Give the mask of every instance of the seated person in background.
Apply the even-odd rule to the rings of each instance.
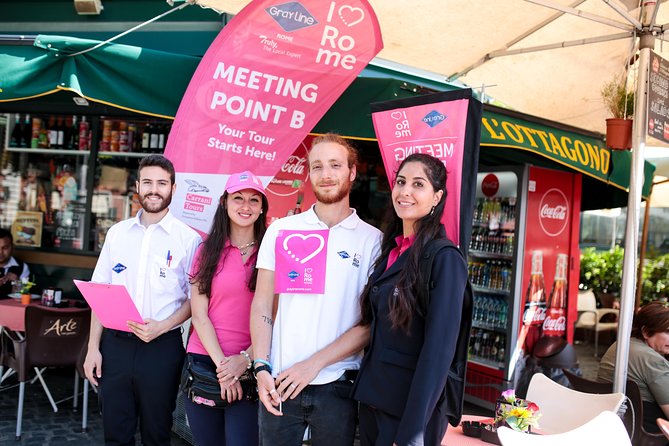
[[[655,422],[657,418],[669,419],[669,363],[664,355],[669,354],[669,304],[662,302],[652,302],[640,308],[634,318],[629,348],[628,378],[634,381],[639,387],[643,403],[643,421],[645,430],[649,432],[660,432]],[[617,343],[614,343],[603,356],[598,369],[598,380],[613,382]]]
[[[30,272],[27,264],[21,261],[16,259],[12,256],[13,250],[13,237],[10,231],[0,227],[0,299],[7,299],[12,291],[12,281],[18,280],[24,278],[28,279]]]

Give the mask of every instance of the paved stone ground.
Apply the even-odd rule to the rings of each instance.
[[[0,446],[63,446],[67,445],[78,446],[102,445],[103,441],[101,417],[98,412],[97,395],[91,390],[89,395],[88,432],[81,433],[81,411],[73,412],[71,400],[62,402],[57,413],[53,412],[39,383],[26,386],[26,392],[22,440],[15,441],[16,410],[18,397],[18,388],[15,377],[10,377],[0,388]],[[68,368],[53,368],[46,371],[45,378],[56,401],[72,396],[74,371]],[[575,345],[583,375],[586,379],[595,379],[599,359],[593,356],[594,350],[591,343]],[[181,437],[189,437],[178,406],[175,428],[180,434],[172,433],[172,446],[183,446],[191,444]],[[465,414],[490,415],[488,410],[466,403]],[[600,345],[600,355],[606,350],[606,345]]]

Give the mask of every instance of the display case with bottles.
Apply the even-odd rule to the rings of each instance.
[[[139,209],[135,192],[136,172],[140,159],[152,153],[163,153],[171,121],[142,117],[17,113],[5,114],[8,125],[1,165],[0,226],[13,229],[17,246],[58,249],[59,252],[94,253],[100,251],[107,229],[116,222],[134,215]]]

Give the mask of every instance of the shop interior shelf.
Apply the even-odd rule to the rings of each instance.
[[[148,156],[153,153],[137,152],[116,152],[106,151],[97,152],[99,157],[120,157],[139,158],[143,158]]]
[[[505,295],[509,295],[510,291],[507,290],[497,289],[488,288],[475,285],[472,285],[472,287],[475,292],[482,293],[494,294]]]
[[[468,252],[471,256],[479,258],[498,259],[512,260],[513,256],[508,254],[488,252],[487,251],[469,250]]]
[[[85,156],[90,155],[90,151],[84,150],[59,149],[43,148],[34,148],[12,147],[6,147],[5,150],[9,152],[25,153],[42,154],[66,155],[77,156]]]
[[[480,321],[472,321],[472,327],[486,330],[494,332],[506,334],[507,330],[506,327],[500,327],[487,324],[479,322]]]
[[[470,355],[469,359],[467,359],[471,362],[473,362],[486,367],[497,369],[504,369],[505,365],[505,364],[501,362],[493,361],[482,358],[476,356]]]

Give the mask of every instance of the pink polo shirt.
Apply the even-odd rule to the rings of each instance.
[[[218,273],[213,276],[208,314],[215,329],[220,346],[226,356],[235,355],[249,347],[251,343],[249,323],[250,317],[250,310],[253,294],[248,288],[248,282],[256,263],[257,255],[257,249],[244,265],[239,250],[231,245],[228,240],[222,253],[218,268]],[[188,352],[208,355],[195,329],[190,336],[187,348]],[[198,271],[200,259],[200,247],[196,253],[191,273],[193,275]]]

